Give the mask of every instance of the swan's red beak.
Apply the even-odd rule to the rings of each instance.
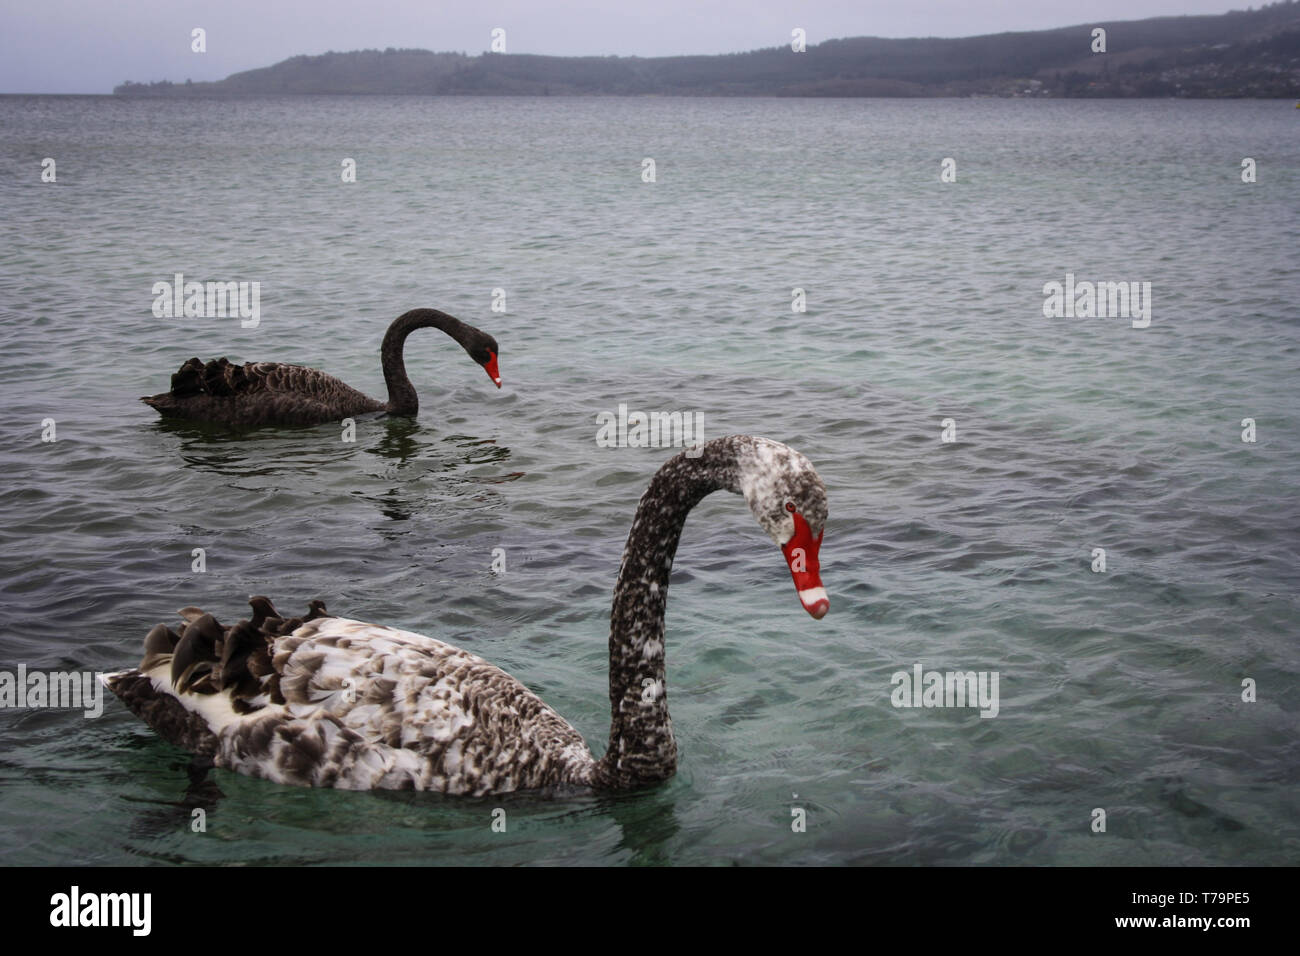
[[[793,512],[795,533],[782,547],[803,607],[815,619],[822,619],[829,610],[829,599],[820,579],[819,552],[825,529],[814,538],[806,521],[799,513]]]
[[[493,352],[489,352],[490,359],[483,366],[489,376],[497,387],[500,388],[502,384],[498,367],[498,359],[497,354]]]

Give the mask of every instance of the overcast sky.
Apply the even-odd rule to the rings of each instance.
[[[755,0],[483,0],[449,3],[433,0],[0,0],[0,92],[106,93],[123,80],[214,80],[242,70],[269,65],[296,54],[393,47],[476,53],[489,49],[492,28],[506,29],[507,52],[564,55],[658,55],[738,52],[788,43],[792,27],[805,28],[809,44],[846,36],[961,36],[1190,13],[1221,13],[1251,5],[1217,0]],[[207,53],[191,53],[189,36],[194,26],[206,29]]]

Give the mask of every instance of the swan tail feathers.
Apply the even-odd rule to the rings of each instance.
[[[186,707],[175,695],[166,677],[151,676],[135,668],[125,671],[104,675],[104,683],[132,712],[171,744],[201,756],[212,756],[217,750],[218,738],[208,721],[199,713]],[[160,676],[165,671],[156,671]]]
[[[139,400],[162,414],[166,415],[172,413],[177,409],[177,405],[170,393],[162,393],[152,396],[143,396]]]
[[[241,620],[230,626],[222,626],[212,615],[192,606],[180,610],[181,621],[175,629],[159,622],[145,636],[142,659],[138,667],[104,675],[103,682],[130,710],[172,744],[206,757],[215,753],[220,733],[228,725],[268,707],[286,703],[278,685],[280,676],[272,661],[272,644],[278,638],[290,634],[304,623],[302,617],[283,618],[269,616],[274,608],[264,596],[249,600],[254,610],[253,620]],[[307,617],[328,617],[324,603],[312,600]]]

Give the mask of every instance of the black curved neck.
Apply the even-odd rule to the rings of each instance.
[[[438,310],[423,308],[408,311],[393,321],[386,333],[381,346],[381,360],[389,398],[386,409],[389,414],[411,416],[417,415],[419,406],[417,394],[406,372],[403,355],[405,341],[408,335],[417,329],[431,327],[441,329],[464,347],[469,327],[454,317]]]
[[[611,611],[609,680],[611,727],[607,752],[596,766],[596,786],[627,788],[664,780],[675,771],[677,752],[668,710],[665,675],[664,614],[672,564],[687,515],[700,500],[717,489],[740,492],[735,446],[728,438],[707,442],[700,457],[692,458],[683,453],[669,460],[656,474],[641,499],[623,554]]]

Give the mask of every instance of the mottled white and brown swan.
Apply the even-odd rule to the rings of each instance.
[[[381,360],[389,396],[387,403],[376,400],[325,373],[309,367],[269,362],[231,364],[225,357],[205,363],[192,357],[172,376],[171,391],[140,399],[165,416],[208,422],[233,427],[315,425],[372,412],[385,412],[391,415],[416,416],[419,405],[417,395],[404,367],[403,352],[406,337],[415,330],[430,327],[442,330],[460,344],[474,361],[483,367],[499,389],[498,345],[492,336],[441,311],[425,308],[408,311],[392,322],[381,344]]]
[[[317,600],[306,617],[284,621],[265,597],[252,598],[253,617],[226,628],[196,607],[180,611],[186,622],[180,635],[160,623],[148,634],[140,667],[104,677],[106,683],[129,708],[169,741],[227,769],[282,783],[351,789],[410,788],[473,795],[551,788],[625,789],[665,780],[676,771],[677,749],[666,700],[664,617],[671,568],[686,516],[704,496],[721,489],[743,494],[759,523],[785,553],[803,608],[820,620],[830,607],[819,573],[819,550],[827,514],[825,486],[808,459],[780,442],[747,436],[731,436],[706,442],[695,458],[683,452],[662,465],[639,502],[614,590],[609,641],[609,692],[612,714],[607,752],[597,760],[574,728],[516,679],[485,660],[435,639],[398,629],[330,616]]]

